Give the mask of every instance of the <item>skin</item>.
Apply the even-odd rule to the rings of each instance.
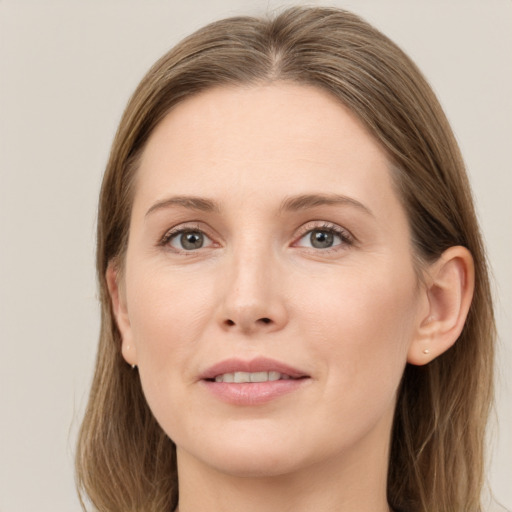
[[[107,276],[126,361],[137,365],[145,395],[160,425],[177,445],[181,512],[250,510],[387,511],[386,487],[389,441],[397,390],[406,362],[425,364],[451,346],[462,327],[472,291],[471,257],[461,248],[452,248],[426,274],[426,285],[417,282],[407,218],[392,184],[388,157],[362,124],[329,94],[308,86],[279,83],[263,86],[212,89],[179,104],[155,129],[144,151],[136,182],[128,248],[122,274],[111,264]],[[227,404],[211,394],[198,379],[203,370],[232,356],[246,360],[260,356],[273,358],[300,369],[310,377],[295,391],[254,407]],[[182,248],[180,234],[164,237],[184,228],[205,234],[203,247],[190,250]],[[320,204],[282,205],[288,199],[314,194],[324,197]],[[332,247],[312,247],[310,235],[315,230],[321,236],[333,234]],[[205,210],[198,204],[169,198],[198,197],[215,203],[215,209]],[[344,201],[329,202],[335,195]]]

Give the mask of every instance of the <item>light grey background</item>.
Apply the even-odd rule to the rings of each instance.
[[[67,0],[57,1],[0,0],[0,397],[0,512],[59,512],[79,510],[73,482],[73,455],[75,439],[92,374],[99,323],[94,270],[95,209],[101,176],[115,129],[128,97],[149,66],[179,39],[209,21],[240,13],[261,13],[284,3],[279,1],[193,0],[181,1],[145,0]],[[500,424],[494,428],[489,479],[498,500],[512,509],[512,343],[512,240],[512,65],[512,0],[341,0],[321,3],[346,7],[364,16],[402,46],[413,57],[430,80],[448,114],[468,164],[495,278],[500,339],[497,415]]]

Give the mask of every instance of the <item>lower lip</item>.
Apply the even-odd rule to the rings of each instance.
[[[310,378],[304,378],[302,379],[292,379],[262,382],[258,383],[230,383],[206,381],[201,381],[211,393],[224,402],[235,405],[257,405],[266,403],[301,388]]]

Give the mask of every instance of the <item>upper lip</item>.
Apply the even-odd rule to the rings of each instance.
[[[199,375],[199,379],[203,380],[212,379],[219,375],[238,372],[247,372],[251,373],[258,372],[267,372],[274,371],[295,378],[308,377],[307,373],[282,362],[272,359],[263,357],[259,357],[251,360],[235,359],[237,358],[227,359],[215,364],[204,371]]]

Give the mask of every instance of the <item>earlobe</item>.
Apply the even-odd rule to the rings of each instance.
[[[424,291],[427,295],[428,305],[428,313],[419,319],[416,336],[409,348],[407,362],[416,365],[425,365],[449,349],[456,341],[461,333],[472,301],[474,286],[474,267],[472,255],[467,249],[461,246],[455,246],[446,250],[437,261],[430,266],[426,278],[426,287]]]
[[[136,349],[132,339],[132,331],[126,301],[125,291],[124,291],[119,270],[112,261],[108,266],[106,273],[106,279],[114,316],[116,321],[121,338],[121,350],[123,357],[127,363],[133,366],[137,364]]]

